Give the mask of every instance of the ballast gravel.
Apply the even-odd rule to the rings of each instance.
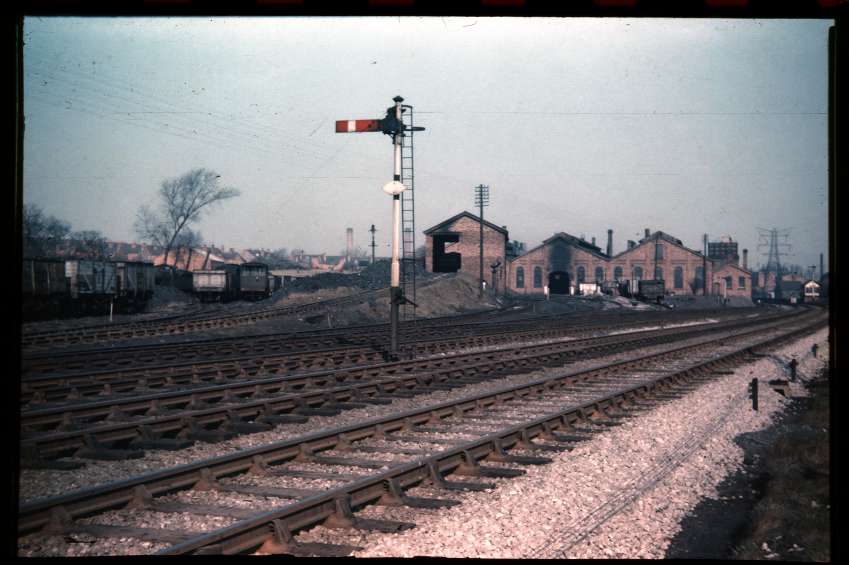
[[[539,467],[522,467],[528,474],[514,479],[484,479],[497,486],[493,492],[447,492],[419,487],[407,493],[413,496],[443,497],[463,501],[461,506],[437,510],[371,506],[357,514],[366,517],[382,517],[417,523],[416,529],[396,534],[348,532],[317,527],[298,535],[298,540],[350,543],[364,548],[356,556],[408,556],[423,555],[489,557],[662,557],[682,518],[702,497],[715,495],[715,485],[741,465],[742,451],[730,440],[737,434],[766,427],[786,401],[763,385],[760,412],[752,412],[746,386],[755,375],[762,381],[787,377],[786,363],[792,355],[801,361],[797,373],[801,381],[812,377],[828,357],[826,329],[781,349],[777,353],[719,378],[678,400],[666,402],[596,436],[567,453],[541,453],[555,462]],[[21,486],[21,499],[54,495],[204,458],[342,425],[562,373],[564,368],[554,368],[395,401],[389,405],[350,410],[334,417],[312,417],[308,424],[279,426],[272,431],[238,437],[218,444],[199,444],[180,452],[149,451],[142,460],[88,463],[86,468],[73,471],[25,470]],[[133,539],[102,540],[56,536],[27,537],[19,540],[20,555],[122,555],[154,553],[165,545]],[[256,504],[275,507],[280,500],[225,493],[187,491],[172,495],[187,502],[215,503],[244,508]],[[157,523],[179,529],[206,531],[231,523],[232,519],[216,517],[152,513],[151,528]],[[322,488],[339,483],[292,478],[237,478],[238,483],[299,488]],[[292,468],[321,470],[362,475],[368,471],[361,468],[322,467],[314,464],[291,462]],[[567,365],[569,371],[597,365],[600,358]],[[819,359],[813,359],[809,347],[816,341],[820,346]],[[607,361],[635,356],[631,352],[605,357]],[[791,384],[791,395],[805,394],[799,384]],[[421,433],[416,436],[447,438],[445,434]],[[641,350],[643,355],[669,346],[659,346]],[[427,447],[427,443],[409,443],[409,447]],[[717,423],[711,415],[724,414]]]
[[[54,496],[176,466],[313,433],[345,425],[356,424],[368,419],[380,417],[498,389],[503,387],[520,385],[538,379],[589,368],[603,363],[649,354],[667,349],[669,345],[659,345],[642,349],[638,352],[629,351],[592,359],[577,361],[562,367],[541,369],[526,373],[498,378],[449,390],[436,391],[411,398],[394,399],[391,404],[346,410],[335,416],[310,416],[308,423],[279,425],[269,431],[243,435],[218,443],[197,443],[180,451],[147,450],[143,458],[114,461],[95,461],[73,457],[62,458],[63,461],[82,463],[84,467],[72,470],[32,469],[20,468],[19,496],[22,503],[31,502],[39,498]],[[699,337],[676,343],[676,346],[699,342]],[[432,435],[440,439],[464,439],[459,437]]]
[[[787,364],[794,356],[799,362],[796,383],[790,383],[789,396],[805,396],[803,382],[814,377],[824,366],[828,357],[827,329],[778,349],[774,354],[719,377],[680,398],[663,403],[579,444],[573,451],[551,455],[553,464],[523,467],[527,475],[512,479],[485,479],[497,487],[490,492],[450,492],[437,495],[463,501],[459,506],[433,511],[404,508],[366,509],[358,515],[389,518],[417,523],[416,528],[394,534],[351,532],[316,527],[299,535],[298,540],[353,544],[365,548],[353,554],[360,557],[401,557],[424,556],[514,558],[663,558],[670,541],[680,529],[680,521],[702,498],[717,498],[716,485],[742,465],[743,450],[733,442],[735,436],[767,427],[789,401],[767,386],[767,380],[789,378]],[[754,377],[761,383],[758,412],[752,410],[747,386]],[[811,345],[819,343],[819,358],[812,357]]]

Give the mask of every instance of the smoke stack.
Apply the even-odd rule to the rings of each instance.
[[[748,270],[748,249],[743,249],[743,268],[744,270]]]
[[[350,263],[352,254],[353,246],[353,228],[347,228],[346,233],[347,237],[346,256],[346,263]]]
[[[645,228],[645,237],[647,240],[650,236],[650,230],[649,228]]]
[[[820,257],[820,272],[819,270],[820,277],[820,281],[822,281],[824,273],[824,270],[823,255],[821,252]]]
[[[628,249],[632,249],[636,245],[635,241],[631,240],[627,240],[627,243]]]
[[[608,236],[607,247],[606,251],[608,256],[612,256],[613,242],[613,230],[608,228],[607,232]]]
[[[596,246],[596,237],[592,237],[591,242],[593,246]]]

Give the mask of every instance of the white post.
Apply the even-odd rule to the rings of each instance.
[[[393,196],[392,258],[391,263],[390,306],[390,352],[394,357],[398,352],[399,315],[399,308],[402,301],[400,282],[399,238],[401,219],[400,203],[401,194],[405,188],[401,182],[401,148],[403,131],[401,126],[402,112],[401,103],[404,98],[397,96],[393,99],[395,103],[395,114],[398,130],[393,134],[394,154],[394,170],[393,181],[385,185],[382,190]]]
[[[113,300],[110,300],[110,312],[109,319],[110,323],[112,322],[113,318]]]

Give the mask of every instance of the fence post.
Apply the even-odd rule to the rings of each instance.
[[[750,397],[752,401],[752,409],[758,412],[758,378],[753,378],[749,386]]]

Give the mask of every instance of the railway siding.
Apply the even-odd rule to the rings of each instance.
[[[256,456],[263,455],[259,464],[271,464],[306,456],[304,450],[313,452],[332,448],[341,442],[357,441],[356,428],[349,427],[321,436],[310,436],[302,448],[292,454],[293,445],[282,444],[260,448],[260,451],[249,450],[239,456],[240,462],[235,461],[236,456],[224,456],[206,464],[184,466],[169,479],[163,474],[154,474],[145,489],[151,492],[201,484],[205,481],[236,472],[245,471],[258,463]],[[52,509],[47,513],[48,502],[35,503],[22,509],[23,529],[34,528],[50,523],[55,525],[57,521],[61,524],[65,518],[81,515],[93,510],[92,502],[84,502],[69,495],[53,501]],[[382,422],[372,422],[368,424],[370,430],[368,435],[383,435],[399,430],[408,430],[412,427],[435,422],[433,411],[440,418],[449,417],[457,411],[453,407],[447,415],[438,412],[447,407],[433,407],[418,414],[404,414],[394,418],[394,423]],[[145,498],[144,494],[134,488],[140,484],[136,479],[122,482],[111,488],[110,494],[102,498],[98,504],[102,507],[120,506],[138,497]],[[439,471],[449,471],[463,465],[474,465],[466,453],[471,453],[476,460],[483,454],[477,451],[480,447],[476,444],[461,455],[451,452],[449,459],[440,459],[440,466],[447,460],[446,467],[439,467]],[[283,526],[271,520],[279,534],[272,544],[287,544],[284,529],[298,527],[299,521],[288,522]],[[478,398],[456,404],[464,413],[487,406],[487,401]],[[517,430],[513,430],[506,436],[500,436],[506,447],[510,447],[518,441],[534,438],[515,435]],[[410,474],[406,479],[398,481],[398,489],[413,484],[405,481],[420,480],[421,469],[415,472],[409,468]],[[583,408],[584,411],[597,412],[606,408],[597,401]],[[545,393],[548,387],[540,382],[526,388],[537,393]],[[498,394],[505,395],[509,392],[502,390],[495,394],[486,395],[495,403],[506,401],[506,397],[498,398]],[[524,432],[531,431],[533,436],[545,433],[545,427],[540,423],[539,431],[524,425]],[[370,486],[363,489],[363,496],[370,500],[376,494]],[[489,441],[488,453],[500,451],[498,446]],[[243,456],[250,456],[251,460],[247,467]],[[234,542],[233,548],[247,542],[243,541]],[[263,516],[260,520],[268,524],[268,516]],[[267,526],[264,531],[265,539],[269,539]],[[556,422],[552,420],[547,423],[553,427]],[[205,477],[201,469],[207,469]],[[322,506],[321,512],[326,512],[326,508]],[[316,518],[314,512],[309,519]],[[402,472],[406,473],[405,467],[401,467]],[[569,424],[561,418],[562,423]]]

